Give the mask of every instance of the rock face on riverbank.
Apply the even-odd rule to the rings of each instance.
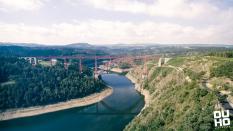
[[[69,101],[65,102],[60,102],[60,103],[43,106],[39,106],[26,108],[12,109],[10,109],[0,113],[0,120],[8,120],[17,118],[33,116],[47,113],[52,112],[63,110],[71,108],[85,106],[93,104],[98,102],[112,94],[113,90],[112,88],[107,88],[99,93],[95,93],[91,95],[87,96],[83,98],[73,99]]]
[[[151,98],[149,91],[145,89],[142,88],[143,85],[140,83],[138,81],[134,76],[131,76],[133,75],[129,73],[125,76],[130,80],[131,80],[131,82],[135,84],[135,89],[143,95],[144,97],[145,104],[142,110],[140,111],[142,111],[147,107],[149,106],[150,102],[150,96]]]

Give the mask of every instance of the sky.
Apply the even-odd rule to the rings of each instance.
[[[35,43],[54,45],[85,42],[85,43],[98,44],[116,44],[120,43],[133,44],[151,43],[168,44],[233,44],[233,0],[0,0],[0,42],[12,42]]]

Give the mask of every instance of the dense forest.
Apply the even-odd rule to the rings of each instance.
[[[33,47],[15,46],[1,46],[0,44],[0,56],[18,56],[16,57],[23,56],[58,56],[62,56],[79,55],[105,55],[106,53],[105,51],[97,49],[83,49],[67,47]]]
[[[92,71],[88,68],[84,68],[82,74],[80,74],[76,63],[70,65],[68,69],[64,69],[64,65],[59,63],[55,66],[50,67],[46,67],[39,65],[33,66],[23,59],[19,59],[15,57],[0,57],[0,103],[0,109],[2,110],[11,108],[26,107],[32,106],[43,105],[64,101],[70,100],[70,99],[83,97],[92,93],[101,91],[105,86],[101,80],[95,80],[92,76]]]
[[[202,54],[217,55],[221,55],[223,51],[224,52],[227,52],[233,49],[233,47],[228,45],[228,46],[224,45],[220,46],[214,45],[213,46],[207,45],[188,45],[190,46],[184,45],[161,45],[157,44],[141,45],[124,45],[99,46],[87,44],[77,43],[79,44],[73,44],[61,46],[43,46],[41,45],[27,46],[27,44],[21,45],[20,43],[10,44],[4,43],[0,43],[0,57],[1,55],[6,56],[4,55],[11,56],[60,56],[81,55],[91,55],[91,56],[95,55],[99,56],[100,55],[141,55],[162,54],[166,54],[171,56],[184,55]],[[231,55],[232,57],[232,53],[231,51]]]
[[[220,51],[222,52],[218,51],[212,52],[207,55],[213,56],[222,57],[229,58],[233,58],[233,51],[231,50],[229,51]]]

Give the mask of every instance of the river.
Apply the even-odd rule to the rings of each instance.
[[[134,88],[133,83],[124,76],[115,74],[103,74],[102,78],[107,84],[113,88],[113,93],[108,97],[99,102],[89,106],[81,107],[74,108],[55,112],[29,117],[21,118],[5,121],[0,122],[0,130],[3,131],[62,131],[66,130],[73,131],[118,131],[123,130],[126,125],[138,114],[143,107],[144,103],[143,96],[138,93]]]

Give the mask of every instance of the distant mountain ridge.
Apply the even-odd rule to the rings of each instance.
[[[0,42],[0,46],[18,46],[31,47],[43,47],[47,45],[38,44],[34,43],[19,43],[5,42]]]
[[[169,46],[175,46],[179,47],[187,46],[191,47],[195,46],[202,47],[233,47],[233,45],[229,44],[167,44],[151,43],[147,43],[129,44],[125,43],[113,44],[107,44],[95,45],[83,42],[84,43],[74,43],[61,45],[57,44],[52,45],[48,45],[36,43],[23,43],[5,42],[0,42],[0,46],[16,46],[33,47],[60,47],[77,48],[85,49],[92,48],[101,48],[105,47],[110,48],[118,48],[137,47],[135,48],[142,47],[160,46],[164,47]]]
[[[66,47],[79,48],[91,48],[96,47],[96,46],[86,43],[71,43],[73,44],[63,45]]]
[[[78,48],[91,48],[96,47],[96,46],[86,43],[75,43],[64,45],[48,45],[33,43],[21,43],[5,42],[0,42],[0,46],[17,46],[32,47],[63,47]]]

